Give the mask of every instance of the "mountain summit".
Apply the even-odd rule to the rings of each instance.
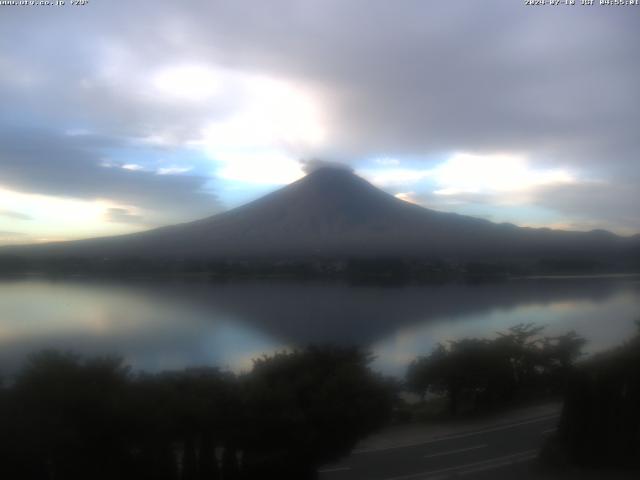
[[[377,188],[347,169],[324,167],[285,187],[243,206],[198,221],[165,227],[134,234],[51,244],[9,248],[12,253],[52,256],[57,255],[106,258],[127,257],[179,259],[281,259],[315,257],[349,258],[354,257],[393,257],[462,260],[477,259],[525,259],[552,257],[573,258],[608,258],[624,256],[631,250],[637,255],[637,240],[620,237],[607,232],[572,232],[543,229],[520,228],[510,224],[497,224],[472,217],[435,211],[402,201]]]

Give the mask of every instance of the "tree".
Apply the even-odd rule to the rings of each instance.
[[[24,467],[19,461],[27,461],[25,478],[54,478],[77,479],[90,477],[99,479],[116,477],[126,472],[126,426],[122,420],[122,398],[128,382],[128,370],[118,358],[98,358],[83,362],[79,357],[69,353],[46,351],[29,357],[25,367],[17,377],[12,394],[11,414],[14,428],[14,441],[19,450],[13,468],[19,470]]]
[[[301,351],[285,352],[255,360],[252,372],[244,378],[249,419],[254,428],[253,437],[247,446],[245,465],[278,474],[283,478],[315,478],[317,465],[335,460],[349,452],[358,440],[382,425],[390,415],[392,396],[382,379],[367,368],[372,357],[358,350],[324,347],[310,347]]]
[[[461,398],[465,396],[471,396],[474,410],[478,410],[482,401],[491,403],[497,391],[510,376],[510,366],[507,361],[494,346],[492,342],[480,339],[471,338],[450,342],[448,347],[439,344],[429,356],[419,358],[410,365],[408,372],[408,385],[415,392],[423,396],[427,392],[446,394],[449,399],[449,407],[451,415],[456,415],[459,410]]]
[[[635,336],[619,347],[597,355],[582,363],[579,368],[572,370],[570,374],[557,436],[546,445],[547,457],[553,456],[563,458],[570,463],[586,466],[640,468],[640,373],[640,330]],[[569,345],[568,352],[575,352],[576,339],[570,336],[561,343]]]
[[[440,344],[427,356],[419,357],[409,366],[406,377],[408,388],[424,397],[427,392],[448,396],[450,413],[454,415],[459,412],[462,400],[467,398],[476,412],[483,406],[489,407],[498,402],[510,402],[518,395],[528,397],[549,391],[559,391],[571,368],[581,353],[585,340],[573,332],[556,337],[541,338],[543,328],[530,324],[520,324],[498,334],[497,338],[489,340],[485,339],[469,338],[449,342],[447,346]]]
[[[369,369],[370,356],[355,349],[312,348],[265,357],[255,360],[253,371],[240,378],[214,368],[190,368],[180,371],[132,375],[120,359],[112,358],[84,359],[74,354],[48,351],[32,356],[18,374],[14,385],[0,390],[0,478],[49,479],[196,480],[271,478],[312,479],[320,463],[331,461],[349,452],[357,440],[382,424],[390,414],[392,394],[386,383]]]

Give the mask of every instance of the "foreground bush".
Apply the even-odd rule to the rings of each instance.
[[[581,353],[585,340],[573,332],[554,337],[541,336],[543,329],[532,324],[520,324],[492,339],[467,338],[451,342],[447,345],[439,344],[429,355],[417,358],[408,368],[406,380],[408,388],[423,397],[428,393],[447,396],[450,414],[455,415],[463,409],[479,410],[509,403],[519,399],[526,399],[562,393],[568,377]]]
[[[392,395],[386,384],[368,369],[369,356],[355,349],[309,348],[302,351],[278,354],[256,360],[252,371],[240,377],[211,368],[201,368],[155,374],[132,374],[121,360],[112,358],[86,359],[67,353],[43,352],[31,357],[12,383],[0,390],[0,478],[25,479],[160,479],[165,480],[284,478],[299,479],[314,478],[319,464],[347,454],[358,440],[383,424],[390,412]]]
[[[640,468],[640,334],[637,334],[633,339],[617,349],[597,356],[586,362],[572,375],[567,391],[558,433],[549,443],[546,448],[547,458],[565,464],[596,467],[631,467]]]

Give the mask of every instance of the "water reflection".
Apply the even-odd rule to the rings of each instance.
[[[194,281],[139,281],[115,282],[81,279],[54,282],[41,279],[0,282],[0,362],[4,371],[13,370],[28,352],[49,347],[68,349],[88,354],[118,353],[137,369],[158,370],[199,364],[218,365],[236,370],[248,368],[253,357],[290,346],[321,343],[355,344],[371,348],[377,356],[375,367],[387,373],[402,374],[407,363],[417,355],[428,352],[436,342],[464,336],[485,336],[518,323],[530,321],[548,325],[549,334],[574,329],[589,339],[588,350],[598,350],[616,344],[634,331],[633,321],[640,313],[640,285],[636,277],[618,278],[516,280],[497,284],[454,284],[398,287],[352,286],[335,283],[239,283],[217,284]]]
[[[77,281],[53,282],[35,280],[0,283],[0,310],[2,317],[0,324],[0,360],[3,370],[14,370],[26,353],[44,348],[67,349],[86,354],[115,354],[123,356],[127,362],[137,368],[155,371],[193,365],[218,365],[236,370],[250,367],[252,358],[266,351],[272,351],[283,346],[258,329],[247,326],[214,309],[209,309],[173,294],[169,284],[147,285],[132,283],[81,282]]]
[[[375,365],[379,369],[393,375],[402,375],[407,366],[417,355],[426,354],[439,342],[465,337],[486,337],[493,336],[499,331],[504,331],[515,324],[532,322],[546,326],[544,334],[551,335],[561,334],[574,330],[589,340],[584,350],[588,353],[594,353],[617,345],[635,333],[636,329],[633,320],[640,317],[640,302],[638,298],[638,289],[620,289],[613,294],[596,299],[564,300],[518,305],[508,308],[497,308],[482,312],[473,313],[455,318],[445,318],[430,322],[399,329],[394,334],[371,346],[377,357]]]

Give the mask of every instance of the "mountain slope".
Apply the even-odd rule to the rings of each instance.
[[[426,209],[400,200],[378,189],[349,171],[335,168],[322,168],[294,183],[246,205],[205,219],[135,234],[78,241],[0,249],[0,253],[42,256],[131,257],[176,259],[189,258],[296,258],[314,256],[381,256],[466,259],[554,257],[571,258],[606,258],[626,256],[639,243],[637,239],[620,237],[604,231],[571,232],[524,228],[508,224],[496,224],[476,218]]]

